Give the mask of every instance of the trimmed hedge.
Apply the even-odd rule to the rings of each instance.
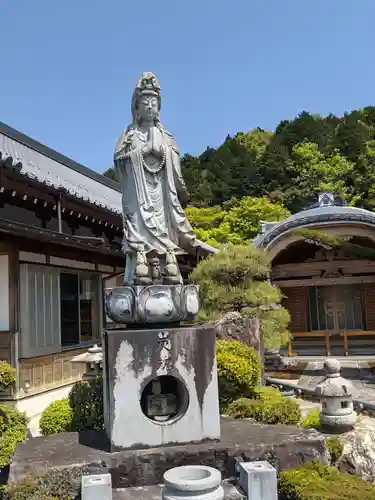
[[[68,398],[51,403],[43,412],[40,421],[40,429],[43,435],[47,435],[70,431],[80,431],[84,429],[104,430],[103,401],[103,386],[102,377],[99,376],[92,380],[79,381],[75,383],[70,393]]]
[[[0,361],[0,389],[6,389],[15,384],[16,380],[16,370],[10,364],[5,361]]]
[[[27,438],[27,430],[28,420],[24,414],[13,408],[5,404],[0,404],[0,469],[1,469],[8,465],[13,454],[17,446]]]
[[[103,381],[102,376],[99,376],[94,379],[87,381],[85,380],[75,383],[70,393],[69,398],[70,405],[72,409],[72,429],[76,431],[80,431],[87,428],[91,429],[100,430],[104,429],[103,389]]]
[[[261,366],[260,360],[257,352],[252,348],[235,340],[218,340],[216,343],[219,395],[220,408],[223,412],[231,402],[240,397],[250,397],[255,386],[259,383]]]
[[[69,402],[68,398],[64,399],[55,401],[48,406],[43,412],[39,424],[40,430],[43,435],[47,435],[59,433],[66,432],[70,431],[72,427],[73,412]]]
[[[375,485],[364,481],[355,476],[338,472],[335,468],[327,466],[314,462],[310,462],[294,470],[280,473],[278,485],[279,500],[373,500],[375,497]]]
[[[301,417],[301,413],[299,405],[295,400],[279,395],[272,397],[266,396],[268,397],[255,399],[241,398],[231,403],[227,409],[227,414],[235,418],[251,418],[263,424],[282,424],[297,425],[299,422]]]

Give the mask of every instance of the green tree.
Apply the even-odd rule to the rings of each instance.
[[[200,262],[191,275],[191,280],[200,285],[200,293],[201,307],[199,319],[208,320],[218,320],[228,312],[237,312],[244,318],[259,318],[260,329],[265,347],[271,348],[286,344],[291,339],[287,328],[290,317],[288,311],[280,305],[282,297],[281,291],[268,281],[271,265],[266,253],[249,244],[236,246],[231,245],[221,249],[210,257]]]
[[[230,232],[236,234],[244,242],[248,241],[255,237],[259,232],[261,228],[261,222],[270,222],[283,220],[291,214],[284,206],[279,203],[271,203],[268,198],[244,197],[230,209],[224,218],[224,222],[228,224]]]
[[[108,169],[102,174],[106,177],[118,182],[117,175],[115,168],[112,167]]]
[[[349,161],[335,150],[327,157],[319,151],[317,144],[308,142],[304,142],[293,147],[292,154],[293,165],[295,170],[295,177],[296,195],[309,202],[313,201],[317,197],[313,193],[325,191],[330,191],[339,195],[344,199],[351,200],[351,193],[349,189],[349,185],[355,169],[355,164]]]
[[[290,212],[279,203],[272,203],[266,198],[244,197],[239,200],[231,200],[222,206],[206,207],[199,208],[191,206],[186,209],[186,213],[191,224],[199,239],[217,248],[224,244],[245,244],[257,235],[260,229],[261,221],[279,221],[289,216]]]

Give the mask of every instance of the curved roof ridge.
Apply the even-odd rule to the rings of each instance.
[[[282,221],[276,223],[255,238],[254,245],[261,248],[267,246],[274,239],[283,233],[296,228],[317,223],[338,222],[349,222],[370,224],[375,226],[375,213],[362,208],[345,206],[328,205],[326,206],[321,206],[304,210],[290,216]]]

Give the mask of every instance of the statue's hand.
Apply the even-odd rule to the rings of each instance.
[[[164,155],[165,150],[163,146],[158,147],[152,149],[154,150],[152,152],[154,156],[160,159],[162,159]]]
[[[143,146],[141,151],[143,155],[150,155],[153,151],[152,143],[148,141],[144,146]]]

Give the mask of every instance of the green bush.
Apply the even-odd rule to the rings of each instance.
[[[331,437],[326,440],[326,445],[328,450],[330,454],[331,464],[332,466],[336,465],[340,458],[343,452],[343,448],[344,448],[342,443],[338,437]]]
[[[231,403],[228,407],[226,413],[235,418],[251,418],[263,424],[283,424],[296,425],[300,420],[301,415],[298,403],[295,400],[281,396],[277,396],[273,399],[255,399],[241,398]]]
[[[280,473],[278,485],[279,500],[373,500],[375,497],[375,485],[366,482],[355,476],[338,472],[335,468],[312,462],[310,462],[294,470]]]
[[[39,426],[42,434],[47,435],[65,432],[71,430],[72,426],[72,418],[73,414],[71,406],[68,398],[64,399],[55,401],[48,406],[43,412],[40,421]]]
[[[320,429],[320,408],[316,408],[312,410],[303,418],[302,419],[300,423],[301,427],[306,428]]]
[[[276,387],[264,386],[258,386],[253,389],[253,393],[252,396],[254,399],[258,399],[264,401],[273,399],[278,398],[283,398],[283,396],[279,389],[275,388]]]
[[[284,397],[280,398],[272,399],[262,401],[261,399],[256,407],[253,418],[259,422],[266,424],[284,424],[295,425],[299,423],[301,416],[300,406],[294,399]]]
[[[25,415],[17,410],[5,404],[0,404],[0,469],[8,465],[13,454],[17,446],[27,438],[27,429],[28,421]]]
[[[87,381],[80,381],[74,384],[69,396],[69,400],[72,411],[72,430],[78,431],[89,428],[89,429],[104,430],[103,398],[103,384],[102,377],[98,375],[95,379]]]
[[[238,341],[232,340],[219,340],[216,344],[220,408],[225,411],[226,408],[231,402],[240,397],[247,397],[251,396],[253,389],[259,382],[261,365],[259,357],[256,351],[252,348]]]
[[[259,401],[251,399],[245,398],[239,398],[228,405],[226,410],[226,414],[236,419],[249,418],[253,418],[255,412],[255,408],[259,403]]]
[[[0,389],[6,389],[15,384],[16,380],[16,370],[10,364],[5,361],[0,361]]]

